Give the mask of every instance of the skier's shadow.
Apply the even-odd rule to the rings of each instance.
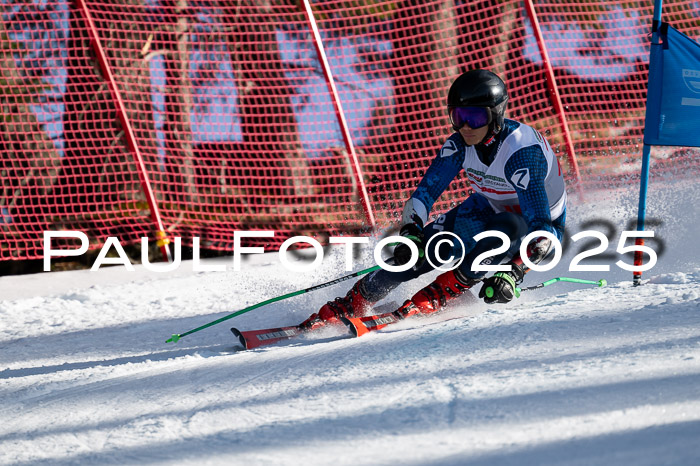
[[[200,346],[140,355],[134,356],[128,356],[103,360],[99,360],[83,361],[71,363],[14,369],[6,369],[0,371],[0,379],[8,379],[36,375],[54,374],[63,371],[90,369],[97,367],[101,367],[118,366],[131,363],[132,364],[142,363],[148,361],[158,362],[185,356],[192,356],[197,355],[205,358],[227,354],[232,354],[245,350],[239,346],[221,345],[216,346]]]

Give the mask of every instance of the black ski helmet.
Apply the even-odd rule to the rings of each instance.
[[[475,69],[466,72],[459,76],[452,84],[448,93],[447,104],[448,114],[456,107],[483,107],[489,109],[489,131],[487,138],[500,132],[504,123],[504,116],[508,98],[506,86],[499,76],[487,70]],[[459,130],[453,123],[453,130]]]

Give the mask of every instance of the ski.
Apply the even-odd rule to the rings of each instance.
[[[356,318],[341,318],[341,320],[349,329],[354,336],[359,337],[372,331],[376,331],[384,328],[389,325],[400,321],[408,317],[419,313],[417,309],[412,308],[402,310],[398,310],[381,314]]]
[[[231,332],[237,337],[241,345],[246,349],[252,349],[276,343],[283,340],[290,339],[307,332],[307,329],[303,329],[299,326],[289,326],[285,327],[273,328],[248,331],[242,331],[236,328],[231,328]]]

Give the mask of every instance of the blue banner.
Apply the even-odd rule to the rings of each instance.
[[[652,145],[700,147],[700,44],[663,22],[660,31],[660,43],[651,45],[648,95],[644,135],[644,144]]]

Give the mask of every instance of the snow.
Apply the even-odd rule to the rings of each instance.
[[[605,289],[562,282],[526,293],[512,304],[487,306],[469,295],[439,315],[413,318],[361,338],[351,338],[339,327],[256,350],[243,352],[228,330],[232,326],[248,329],[297,324],[327,300],[348,290],[352,281],[266,306],[186,337],[175,344],[164,342],[171,334],[184,332],[257,302],[344,275],[344,251],[334,251],[318,271],[301,274],[285,271],[275,253],[252,257],[235,273],[230,266],[226,272],[192,272],[191,262],[174,272],[158,274],[136,266],[137,272],[127,272],[121,267],[0,278],[0,464],[247,464],[387,464],[488,465],[695,464],[700,463],[700,248],[697,244],[700,187],[683,182],[651,186],[648,215],[664,223],[654,230],[667,247],[654,268],[644,274],[645,285],[633,288],[630,274],[613,264],[620,258],[592,261],[612,264],[609,272],[570,273],[567,268],[578,248],[572,247],[553,271],[528,274],[526,286],[560,275],[609,281]],[[636,186],[628,190],[589,194],[586,203],[568,210],[570,232],[591,219],[608,219],[617,228],[609,249],[614,252],[621,231],[636,214]],[[385,307],[396,305],[428,282],[432,275],[401,287],[388,297]],[[371,266],[371,253],[355,269]]]

